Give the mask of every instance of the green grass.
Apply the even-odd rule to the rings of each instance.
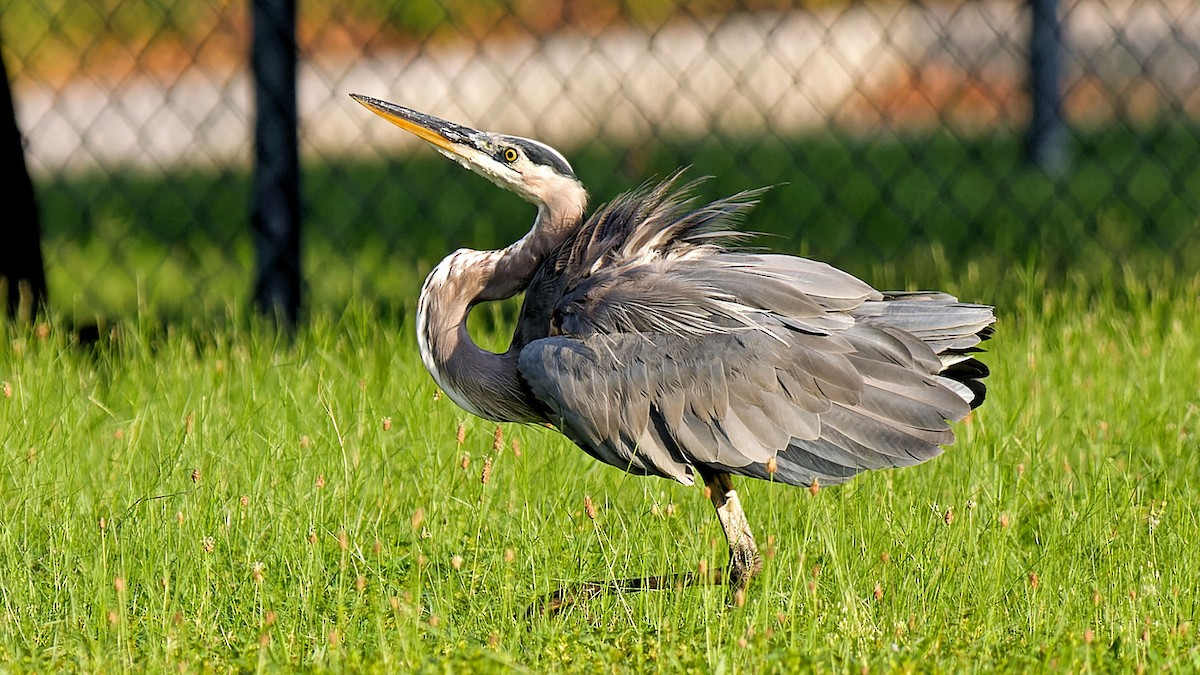
[[[205,312],[186,322],[120,321],[93,348],[74,345],[63,320],[44,330],[0,322],[0,437],[4,454],[0,469],[0,669],[50,671],[369,670],[692,671],[1066,671],[1200,668],[1199,599],[1200,353],[1200,276],[1145,283],[1131,275],[1094,294],[1062,289],[1044,292],[1040,276],[1011,280],[987,360],[993,368],[988,402],[960,429],[960,442],[942,457],[916,468],[868,475],[819,493],[745,480],[740,487],[759,541],[771,553],[743,608],[728,607],[723,588],[617,595],[578,604],[559,616],[525,618],[527,604],[564,583],[724,565],[721,529],[699,489],[625,474],[594,462],[548,429],[504,426],[503,450],[493,451],[494,427],[439,399],[417,356],[411,328],[395,316],[355,302],[340,314],[317,311],[291,344],[235,309]],[[494,312],[476,325],[487,345],[503,342],[504,316]],[[984,278],[954,289],[971,298],[991,287]],[[583,513],[586,495],[597,505],[595,521]]]

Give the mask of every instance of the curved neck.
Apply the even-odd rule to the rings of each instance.
[[[582,196],[576,208],[556,209],[542,204],[533,228],[525,237],[504,249],[489,251],[459,250],[442,260],[426,280],[420,295],[417,314],[418,341],[424,365],[444,392],[460,406],[475,415],[496,421],[513,422],[535,422],[543,419],[517,371],[520,344],[499,355],[482,349],[474,343],[466,327],[467,317],[477,303],[511,298],[525,289],[548,253],[564,239],[582,220]]]

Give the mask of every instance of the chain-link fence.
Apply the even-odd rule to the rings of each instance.
[[[1028,165],[1025,141],[1030,123],[1030,9],[1013,0],[848,3],[830,0],[800,5],[766,0],[687,2],[356,0],[347,3],[301,3],[298,9],[300,142],[303,161],[303,269],[311,303],[340,305],[356,294],[385,303],[406,303],[425,272],[452,247],[498,247],[519,236],[532,220],[532,208],[444,160],[353,103],[346,94],[359,91],[474,126],[537,138],[561,148],[598,201],[685,164],[697,175],[714,175],[703,188],[706,197],[773,184],[749,227],[778,235],[768,245],[823,258],[879,282],[936,282],[948,264],[963,274],[1000,275],[1014,266],[1098,278],[1119,268],[1200,270],[1200,6],[1188,0],[1062,0],[1064,162],[1049,172]],[[0,29],[27,156],[39,198],[50,301],[66,312],[129,312],[137,305],[172,311],[248,299],[254,275],[248,212],[253,115],[248,67],[249,7],[223,0],[5,0]]]

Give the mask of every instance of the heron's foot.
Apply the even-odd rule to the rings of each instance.
[[[680,590],[693,586],[721,585],[725,583],[723,575],[719,570],[712,573],[685,573],[633,578],[608,581],[590,581],[564,587],[542,596],[528,607],[525,615],[529,618],[538,615],[554,615],[577,603],[586,601],[601,595],[654,590]]]
[[[584,582],[575,585],[561,588],[546,594],[536,600],[527,608],[526,613],[527,619],[539,615],[554,615],[575,604],[598,596],[605,592],[604,586],[596,582]]]
[[[738,550],[731,550],[728,574],[730,604],[739,607],[744,605],[747,591],[752,580],[760,574],[763,566],[762,559],[754,548],[749,547]]]

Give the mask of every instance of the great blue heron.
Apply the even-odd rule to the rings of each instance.
[[[448,157],[538,206],[530,233],[501,251],[458,250],[443,259],[426,279],[419,298],[417,326],[421,358],[437,383],[456,404],[480,417],[503,422],[550,423],[596,459],[635,474],[662,476],[690,485],[700,476],[729,543],[729,585],[741,589],[761,570],[761,559],[730,475],[739,475],[803,486],[838,484],[865,470],[912,465],[932,458],[955,439],[948,422],[960,420],[984,400],[986,367],[973,356],[992,331],[994,309],[931,292],[880,293],[852,275],[811,259],[742,250],[731,245],[745,236],[735,226],[759,193],[753,190],[697,207],[677,175],[619,196],[585,220],[586,192],[567,160],[555,149],[534,140],[472,129],[381,100],[352,93],[356,102],[427,142]],[[513,297],[526,292],[510,348],[499,355],[478,348],[466,330],[467,315],[476,304]]]

